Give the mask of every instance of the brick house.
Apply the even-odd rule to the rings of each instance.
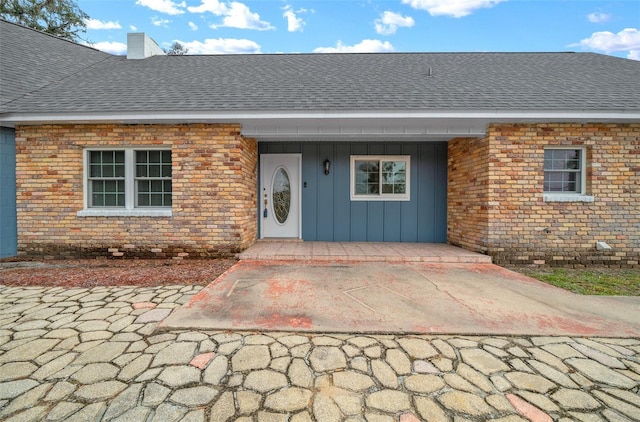
[[[259,239],[290,238],[312,241],[445,242],[491,255],[496,263],[605,264],[637,266],[640,258],[640,62],[589,53],[429,53],[166,56],[145,34],[130,34],[128,57],[113,56],[6,22],[0,22],[2,157],[2,192],[2,229],[16,233],[13,241],[3,234],[3,254],[63,255],[213,256],[241,251]]]

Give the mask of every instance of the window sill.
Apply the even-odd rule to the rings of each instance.
[[[399,196],[395,197],[391,196],[384,196],[352,196],[350,201],[384,201],[389,202],[410,201],[410,198],[406,196]]]
[[[172,217],[172,209],[135,209],[131,210],[121,209],[84,209],[77,213],[77,217]]]
[[[575,202],[594,203],[594,196],[589,195],[573,194],[543,194],[543,202]]]

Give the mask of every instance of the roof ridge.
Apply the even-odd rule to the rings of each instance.
[[[514,55],[519,54],[536,55],[569,54],[584,55],[588,54],[603,55],[598,53],[590,52],[562,51],[485,51],[481,52],[465,51],[461,52],[455,51],[438,52],[436,51],[394,51],[390,52],[300,52],[278,53],[259,53],[253,54],[243,53],[191,54],[177,55],[155,56],[153,57],[169,57],[173,59],[193,57],[230,57],[253,56],[288,56],[292,57],[301,56],[347,56],[402,55],[489,55],[495,54],[504,55]]]
[[[84,44],[79,43],[73,40],[68,39],[60,37],[56,35],[48,33],[44,31],[29,27],[19,23],[0,18],[0,23],[4,23],[12,25],[16,27],[31,31],[36,33],[50,37],[54,39],[73,44],[77,46],[85,48],[108,55],[113,56],[112,54],[102,51],[90,45]]]

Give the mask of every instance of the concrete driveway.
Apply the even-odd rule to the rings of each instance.
[[[483,263],[463,264],[438,264],[419,262],[365,262],[241,261],[159,324],[160,329],[274,330],[279,331],[364,333],[427,333],[512,335],[557,335],[627,337],[640,337],[640,297],[601,297],[577,295],[545,284],[495,265]]]

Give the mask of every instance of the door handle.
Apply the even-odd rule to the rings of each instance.
[[[268,218],[268,211],[267,204],[268,206],[267,194],[265,194],[264,205],[263,218]]]

